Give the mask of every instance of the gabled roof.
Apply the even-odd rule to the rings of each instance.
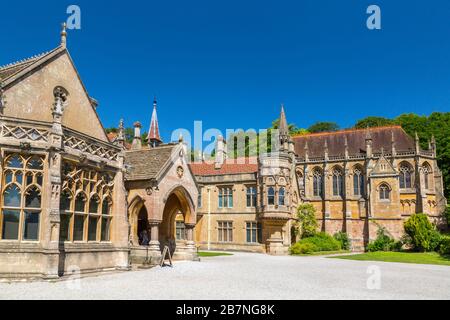
[[[109,140],[104,127],[99,117],[96,109],[97,103],[89,94],[82,80],[66,46],[61,44],[54,49],[32,57],[30,58],[11,63],[0,67],[0,77],[3,87],[7,87],[29,73],[33,72],[53,59],[54,59],[65,53],[68,57],[87,96],[92,106],[94,112],[102,128],[106,138]]]
[[[258,163],[256,157],[251,157],[249,158],[227,159],[220,169],[216,169],[214,161],[210,162],[195,162],[189,164],[194,175],[199,176],[227,175],[231,174],[254,173],[258,172]]]
[[[329,156],[337,156],[345,154],[345,145],[347,139],[348,150],[350,155],[360,154],[366,152],[366,137],[367,132],[372,140],[373,153],[381,153],[382,148],[386,152],[390,152],[392,145],[392,137],[394,140],[396,151],[415,151],[415,140],[407,134],[400,126],[387,126],[385,127],[378,127],[366,129],[354,129],[331,132],[318,133],[293,136],[293,140],[295,143],[295,152],[298,156],[305,157],[305,145],[307,144],[309,157],[319,157],[324,156],[325,143],[327,143]]]
[[[4,84],[11,78],[15,75],[40,62],[44,61],[60,52],[65,50],[63,47],[59,46],[58,47],[50,51],[45,52],[27,59],[22,60],[11,63],[0,67],[0,78],[3,80]]]
[[[179,145],[175,144],[170,144],[153,148],[145,147],[141,149],[126,151],[125,154],[125,164],[127,168],[125,175],[125,181],[147,180],[157,178],[160,171],[165,167],[167,162],[170,161],[173,151]]]

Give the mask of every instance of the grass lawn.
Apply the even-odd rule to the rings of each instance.
[[[339,250],[337,251],[323,251],[315,252],[308,254],[296,254],[291,256],[315,256],[326,255],[341,254],[350,253],[350,251],[348,250]]]
[[[375,261],[394,262],[407,263],[424,264],[445,265],[450,266],[450,257],[446,257],[442,256],[437,253],[433,252],[425,253],[401,252],[370,252],[368,253],[342,256],[330,257],[331,258],[352,260],[367,261]]]
[[[219,252],[209,252],[211,251],[206,252],[202,251],[204,252],[198,252],[198,256],[201,257],[207,257],[224,256],[229,256],[233,255],[231,253]]]

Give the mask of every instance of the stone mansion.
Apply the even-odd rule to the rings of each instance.
[[[225,140],[218,138],[215,161],[189,163],[186,146],[182,138],[176,143],[163,143],[159,133],[155,100],[147,146],[141,142],[141,124],[136,121],[133,143],[125,142],[124,124],[121,120],[117,132],[107,135],[96,112],[97,101],[89,95],[66,47],[66,31],[63,27],[60,45],[49,52],[0,67],[0,278],[26,278],[57,279],[74,271],[93,273],[112,270],[129,270],[132,265],[160,263],[162,249],[167,246],[175,259],[197,259],[197,249],[245,250],[278,255],[287,254],[293,239],[291,232],[298,206],[304,202],[315,205],[322,230],[332,234],[339,231],[347,232],[355,250],[363,249],[365,244],[376,235],[377,225],[384,225],[393,236],[400,237],[402,233],[402,221],[414,212],[423,212],[438,221],[446,205],[443,193],[442,175],[437,165],[435,141],[431,141],[429,150],[422,150],[417,139],[410,138],[399,126],[290,136],[283,107],[280,116],[279,151],[241,160],[228,159]]]

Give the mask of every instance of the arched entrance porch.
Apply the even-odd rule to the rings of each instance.
[[[193,230],[195,226],[195,218],[193,202],[186,190],[181,185],[171,190],[165,199],[165,203],[161,223],[159,227],[159,239],[161,251],[165,246],[168,246],[171,253],[174,259],[193,259],[195,254],[195,244],[193,240]]]

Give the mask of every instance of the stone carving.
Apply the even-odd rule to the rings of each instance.
[[[26,139],[34,141],[48,141],[49,133],[48,131],[34,128],[30,127],[20,126],[12,126],[4,124],[0,126],[1,131],[1,137],[9,138],[22,139]]]
[[[118,152],[112,149],[107,148],[95,143],[90,143],[82,139],[70,136],[64,138],[64,146],[86,153],[104,158],[115,161],[118,159]]]

